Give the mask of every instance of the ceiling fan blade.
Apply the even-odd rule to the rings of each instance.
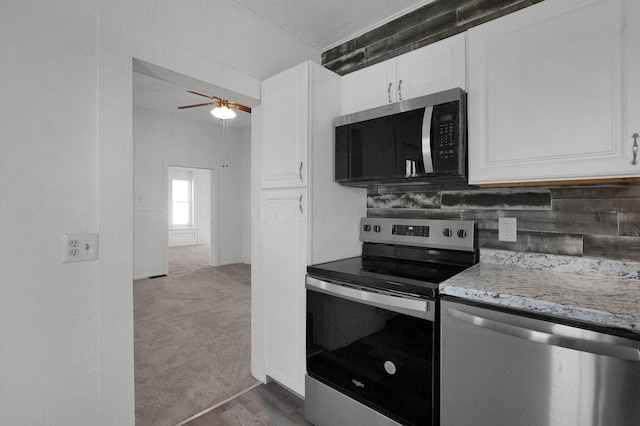
[[[242,111],[249,113],[251,113],[251,108],[243,105],[231,102],[229,104],[231,107],[236,108]]]
[[[178,107],[178,109],[190,108],[208,105],[213,105],[217,103],[220,105],[225,104],[229,106],[251,114],[251,108],[234,102],[230,102],[221,98],[214,96],[207,95],[202,93],[190,90],[187,90],[187,92],[200,96],[205,97],[212,100],[212,102],[200,104],[186,106]]]
[[[189,90],[186,91],[189,93],[190,93],[194,94],[214,100],[218,101],[221,99],[219,98],[214,96],[208,95],[202,93]]]
[[[182,106],[176,107],[179,109],[183,109],[197,107],[211,105],[215,104],[215,102],[209,102],[207,103],[196,104],[192,105]]]

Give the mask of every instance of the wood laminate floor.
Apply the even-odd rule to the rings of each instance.
[[[185,424],[184,426],[261,426],[296,426],[300,425],[311,426],[304,418],[304,401],[272,381],[266,385],[262,384]]]

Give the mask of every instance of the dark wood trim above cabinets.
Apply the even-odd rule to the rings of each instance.
[[[544,0],[437,0],[344,43],[322,53],[322,65],[340,75],[344,75],[349,73],[400,55],[467,30],[475,26],[537,3]]]

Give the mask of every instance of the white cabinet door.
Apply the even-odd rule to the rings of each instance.
[[[631,165],[631,140],[623,124],[627,115],[627,97],[638,95],[627,91],[627,77],[638,70],[625,70],[627,50],[639,49],[636,39],[630,47],[625,44],[625,0],[547,0],[468,31],[469,181],[475,184],[627,177],[638,174],[638,168]]]
[[[457,87],[466,89],[465,72],[465,55],[466,33],[456,35],[397,57],[396,73],[397,85],[397,100],[409,99]]]
[[[465,89],[465,59],[466,35],[462,33],[437,42],[408,53],[345,75],[342,81],[342,115],[348,114],[380,106],[398,101],[417,97],[457,87]]]
[[[309,63],[304,63],[263,81],[262,90],[261,188],[303,187],[307,185],[309,121],[308,117],[309,103]]]
[[[396,63],[394,58],[386,61],[373,65],[351,73],[344,76],[342,80],[342,111],[343,115],[368,109],[396,101]]]
[[[626,37],[627,71],[626,70],[627,85],[625,93],[627,102],[627,114],[626,131],[623,138],[633,147],[633,139],[634,135],[640,135],[640,1],[628,1],[625,16],[627,20],[625,28],[627,32]],[[639,151],[636,160],[639,164],[634,167],[640,167],[640,152]],[[640,144],[640,137],[637,137],[637,143]]]
[[[287,190],[266,190],[261,193],[261,279],[265,284],[265,371],[267,375],[301,395],[304,395],[305,353],[305,324],[306,300],[304,278],[308,259],[307,248],[307,193],[305,189],[289,189]]]

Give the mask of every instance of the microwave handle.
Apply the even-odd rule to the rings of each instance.
[[[434,171],[432,158],[431,151],[431,126],[434,107],[433,106],[429,106],[425,108],[422,126],[422,151],[423,161],[425,173],[433,173]]]

